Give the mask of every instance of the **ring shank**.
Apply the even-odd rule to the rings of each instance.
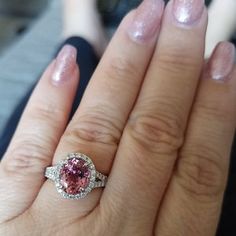
[[[94,188],[105,187],[107,180],[107,176],[104,175],[97,171],[96,172],[96,179],[95,183]]]
[[[56,177],[57,167],[55,166],[51,166],[53,167],[47,167],[45,171],[45,177],[53,181],[57,180],[56,179]]]

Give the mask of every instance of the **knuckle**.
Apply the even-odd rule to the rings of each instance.
[[[87,113],[80,116],[77,120],[73,120],[66,131],[64,135],[66,137],[67,141],[78,144],[79,143],[98,143],[117,147],[120,139],[121,133],[119,126],[120,121],[119,121],[114,117],[109,117],[105,112],[100,109],[89,109],[94,111],[85,112]]]
[[[202,145],[195,148],[191,148],[187,150],[182,151],[180,160],[177,167],[177,176],[181,185],[186,191],[186,192],[192,196],[201,196],[205,197],[220,196],[224,191],[226,182],[227,174],[227,164],[223,162],[224,158],[216,151],[207,147],[203,147]]]
[[[170,52],[164,51],[158,55],[157,59],[156,57],[158,67],[162,69],[160,70],[167,71],[174,75],[179,75],[179,74],[183,75],[186,71],[192,71],[199,67],[198,60],[194,57],[188,53],[184,51],[180,51],[179,49],[177,50],[173,50]]]
[[[195,113],[199,116],[205,119],[210,119],[214,116],[214,120],[218,121],[227,122],[234,122],[234,110],[230,108],[232,107],[230,106],[225,106],[225,104],[219,104],[219,102],[215,101],[208,101],[207,103],[203,102],[197,102],[195,106],[196,106],[196,108],[194,112]]]
[[[43,140],[38,137],[32,137],[30,136],[29,138],[25,137],[23,138],[18,142],[13,144],[13,145],[6,154],[7,157],[3,163],[5,164],[3,166],[6,173],[13,174],[19,174],[40,173],[45,170],[44,169],[49,163],[53,154],[51,148],[45,144],[49,142],[43,142],[41,141]]]
[[[137,114],[129,120],[128,125],[128,130],[131,137],[135,140],[137,144],[149,151],[154,153],[165,154],[172,154],[178,150],[181,146],[183,141],[183,135],[182,126],[177,118],[173,118],[173,116],[167,115],[163,113],[153,115],[143,114]]]
[[[110,77],[116,80],[118,79],[118,80],[126,78],[126,79],[129,78],[137,77],[138,75],[137,66],[135,66],[133,62],[125,58],[121,57],[113,57],[111,61],[110,62],[109,67],[106,71],[106,72],[108,75]]]
[[[62,108],[61,110],[61,106],[57,106],[56,104],[52,104],[49,100],[47,103],[43,102],[41,102],[38,104],[34,104],[34,110],[37,112],[33,112],[31,111],[28,115],[32,116],[31,117],[31,118],[44,121],[45,123],[45,119],[47,121],[51,121],[53,117],[54,124],[56,119],[57,122],[58,120],[64,117],[65,112]]]

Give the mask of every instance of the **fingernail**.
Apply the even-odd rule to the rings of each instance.
[[[52,81],[55,83],[57,83],[64,82],[68,80],[72,77],[75,67],[76,63],[77,51],[74,47],[69,45],[65,45],[61,50],[58,55],[56,59],[54,70],[52,77]]]
[[[204,0],[174,0],[173,7],[173,13],[175,18],[179,23],[186,24],[192,24],[198,20],[201,16],[203,12],[204,8],[205,2]]]
[[[133,40],[138,41],[144,41],[148,40],[152,38],[157,34],[160,29],[162,15],[164,10],[164,1],[162,0],[144,0],[141,4],[136,10],[136,12],[133,20],[128,30],[130,36]]]
[[[223,82],[228,79],[228,77],[230,74],[233,68],[235,61],[235,49],[234,45],[228,42],[222,42],[217,45],[217,46],[212,55],[209,61],[209,73],[211,78],[218,81]]]

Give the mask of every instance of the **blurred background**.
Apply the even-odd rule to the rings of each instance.
[[[43,70],[55,54],[56,49],[61,42],[62,17],[61,0],[0,0],[0,132],[14,108],[22,97],[36,81]],[[127,12],[139,4],[142,0],[98,0],[98,6],[108,33],[111,35],[120,21]],[[209,4],[211,0],[207,0],[206,3]]]
[[[62,24],[61,21],[61,7],[60,0],[0,0],[0,133],[9,116],[16,105],[37,79],[54,54],[57,46],[60,42],[60,36]]]

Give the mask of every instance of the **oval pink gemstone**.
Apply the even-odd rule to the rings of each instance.
[[[85,190],[88,186],[90,182],[91,172],[86,163],[87,162],[82,159],[78,158],[72,158],[67,161],[67,163],[63,165],[60,171],[60,183],[62,186],[63,191],[71,195],[75,195],[79,194]]]

